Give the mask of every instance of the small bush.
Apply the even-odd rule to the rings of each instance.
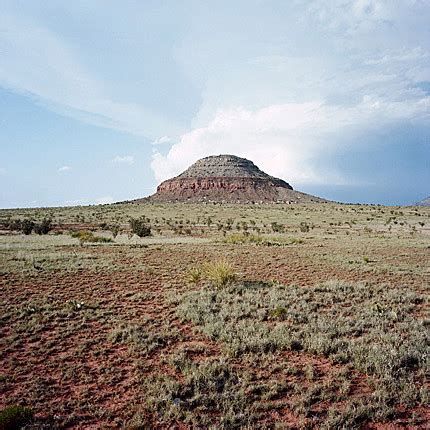
[[[238,278],[231,264],[226,261],[227,260],[222,259],[214,262],[207,263],[205,269],[205,274],[212,286],[219,289],[227,286],[234,282]]]
[[[5,228],[9,229],[11,231],[21,231],[22,229],[22,220],[20,219],[16,219],[12,220],[8,219],[3,223]]]
[[[73,232],[71,233],[71,237],[76,238],[78,239],[81,245],[82,245],[87,242],[94,243],[109,243],[113,242],[112,239],[98,236],[95,236],[92,232],[86,231],[80,231],[78,232]]]
[[[276,222],[272,222],[271,225],[273,232],[278,233],[283,233],[285,231],[285,227],[283,225],[279,224]]]
[[[305,233],[310,231],[310,227],[308,223],[306,222],[301,222],[299,227],[301,232],[304,232]]]
[[[146,237],[151,235],[151,228],[145,223],[147,222],[146,218],[142,217],[143,218],[139,218],[135,219],[131,218],[129,222],[130,226],[131,229],[133,233],[140,237]]]
[[[33,411],[29,408],[18,405],[13,405],[5,408],[0,412],[0,430],[18,430],[33,420]]]
[[[32,220],[26,219],[24,219],[21,223],[21,231],[26,235],[30,235],[32,232],[34,228],[35,224]]]
[[[120,225],[118,224],[113,224],[107,227],[109,228],[109,229],[112,234],[113,238],[116,238],[120,231]]]
[[[40,235],[44,234],[48,234],[52,229],[52,220],[47,218],[44,218],[41,223],[36,223],[34,226],[34,232]]]

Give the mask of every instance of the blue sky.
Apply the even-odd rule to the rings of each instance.
[[[426,0],[322,0],[150,1],[116,1],[102,0],[63,2],[47,0],[0,0],[0,207],[43,206],[100,203],[141,197],[152,193],[160,181],[179,173],[197,159],[211,154],[230,153],[249,158],[265,171],[288,181],[297,189],[340,201],[391,204],[410,204],[430,195],[430,3]]]

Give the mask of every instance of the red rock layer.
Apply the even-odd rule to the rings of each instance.
[[[276,202],[280,201],[285,202],[289,202],[310,201],[313,196],[308,196],[305,194],[293,191],[291,186],[282,180],[274,178],[272,180],[252,178],[207,177],[199,178],[177,178],[179,177],[165,181],[157,187],[157,193],[150,197],[150,200],[155,202],[182,201],[196,202],[205,201],[228,202]]]

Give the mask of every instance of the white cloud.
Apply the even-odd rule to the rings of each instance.
[[[72,200],[68,200],[64,201],[63,205],[66,206],[80,206],[87,205],[89,204],[87,200],[81,199],[76,199]]]
[[[114,200],[112,196],[106,196],[97,198],[96,197],[95,204],[110,204],[114,202]]]
[[[139,103],[126,102],[112,98],[104,83],[93,76],[80,62],[76,53],[55,34],[46,28],[5,13],[0,13],[0,50],[1,54],[0,75],[0,85],[18,92],[33,97],[53,110],[91,124],[153,138],[166,131],[177,133],[181,128],[178,124],[158,114]]]
[[[125,164],[132,165],[134,162],[134,156],[130,155],[126,155],[124,156],[117,156],[114,158],[113,158],[112,162],[119,164]]]
[[[85,206],[93,204],[100,205],[105,204],[109,204],[114,203],[115,200],[114,200],[112,196],[104,196],[93,199],[85,198],[81,198],[69,200],[64,201],[63,204],[65,206]]]
[[[167,136],[163,136],[159,138],[154,140],[152,143],[152,145],[158,145],[170,143],[174,140],[171,137]]]
[[[347,182],[347,178],[343,178],[336,172],[321,171],[313,166],[313,160],[335,149],[340,145],[348,145],[348,139],[334,139],[335,135],[341,132],[344,136],[354,131],[372,128],[404,119],[426,120],[430,112],[430,97],[403,102],[389,101],[373,96],[366,96],[357,104],[349,107],[329,105],[319,101],[306,103],[294,103],[268,106],[260,109],[252,110],[241,108],[218,110],[214,117],[206,126],[195,129],[183,135],[178,143],[173,145],[166,155],[159,152],[154,153],[151,166],[158,181],[162,181],[179,173],[194,161],[205,156],[226,153],[249,158],[265,171],[295,184],[306,183],[322,183],[341,184]]]
[[[392,0],[333,0],[329,2],[325,0],[311,0],[309,8],[309,12],[323,25],[330,30],[340,30],[345,31],[351,34],[362,31],[366,31],[379,24],[391,22],[395,16],[396,6]]]
[[[58,172],[67,172],[72,170],[73,169],[69,166],[65,165],[61,167],[58,170]]]

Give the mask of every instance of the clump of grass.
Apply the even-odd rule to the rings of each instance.
[[[258,235],[252,234],[234,233],[229,235],[222,241],[229,244],[239,244],[252,243],[259,244],[263,241],[263,237]]]
[[[174,330],[165,328],[157,329],[135,324],[122,324],[112,330],[108,338],[113,343],[118,343],[127,344],[133,347],[140,352],[145,354],[149,354],[155,350],[163,347],[179,337],[178,332]]]
[[[110,243],[114,241],[110,238],[103,237],[99,236],[95,236],[92,232],[86,231],[79,231],[77,232],[73,232],[70,234],[72,238],[77,238],[82,246],[86,242],[92,243]]]
[[[72,299],[74,300],[71,300],[67,301],[68,304],[73,311],[79,311],[85,308],[85,302]]]
[[[303,242],[303,240],[301,239],[296,238],[292,238],[290,241],[290,244],[302,244]]]
[[[32,421],[33,417],[33,413],[30,408],[17,405],[12,405],[3,409],[0,413],[0,430],[19,430],[24,426]]]
[[[180,366],[183,376],[180,381],[167,377],[146,377],[144,381],[145,386],[146,408],[149,412],[157,416],[159,423],[169,428],[178,422],[184,422],[192,428],[218,428],[222,429],[241,428],[247,428],[256,418],[250,401],[245,393],[246,381],[227,363],[221,360],[195,364],[190,362]],[[149,424],[146,418],[146,414],[137,414],[129,424],[129,428],[146,428]]]
[[[343,428],[362,428],[364,424],[379,416],[383,419],[385,417],[382,410],[380,410],[375,406],[370,405],[358,400],[353,400],[351,403],[347,404],[346,408],[342,410],[331,408],[328,411],[327,419],[323,427],[324,429]]]
[[[199,283],[201,281],[203,273],[202,272],[201,268],[197,267],[193,267],[188,270],[187,277],[189,282],[195,284]]]
[[[267,246],[283,246],[288,245],[299,244],[304,243],[302,239],[293,238],[289,239],[280,235],[264,236],[258,234],[242,233],[234,233],[227,236],[223,239],[223,242],[226,243],[235,245],[240,244],[251,244]]]
[[[270,317],[273,319],[275,319],[283,321],[287,319],[288,315],[288,310],[284,307],[278,306],[270,312]]]
[[[212,286],[217,289],[221,289],[226,287],[230,285],[237,279],[237,275],[232,265],[224,259],[223,259],[207,263],[205,266],[205,273],[206,277]]]

